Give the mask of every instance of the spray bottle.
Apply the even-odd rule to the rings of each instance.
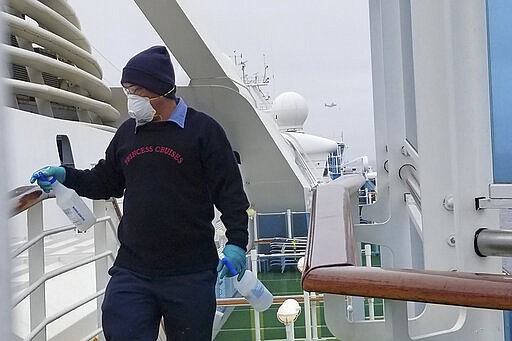
[[[79,232],[86,232],[96,221],[96,217],[73,189],[68,188],[63,185],[53,177],[49,180],[41,171],[36,175],[43,180],[48,181],[52,184],[52,190],[55,195],[57,204],[76,227]]]
[[[269,291],[257,278],[250,270],[246,270],[240,280],[234,277],[234,285],[238,292],[247,299],[256,311],[262,312],[268,309],[272,305],[273,297]],[[238,273],[231,264],[228,259],[223,256],[222,255],[221,260],[235,277]]]

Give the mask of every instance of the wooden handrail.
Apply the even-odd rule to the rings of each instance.
[[[54,197],[53,193],[45,193],[39,186],[35,185],[31,185],[27,186],[22,186],[8,192],[9,208],[9,217],[12,217],[24,211],[42,201],[48,198]]]
[[[9,217],[12,217],[26,210],[40,202],[46,199],[55,197],[53,193],[54,192],[46,193],[38,186],[36,185],[30,185],[26,186],[22,186],[8,192],[9,208]],[[116,199],[112,197],[106,201],[112,204],[118,219],[121,220],[122,214]]]
[[[384,298],[398,300],[506,310],[512,310],[512,277],[506,275],[473,273],[450,271],[433,271],[410,269],[391,269],[356,266],[353,250],[356,249],[354,239],[349,239],[352,234],[351,220],[344,215],[350,215],[347,200],[350,188],[346,186],[338,187],[337,199],[342,198],[338,205],[345,207],[343,217],[336,223],[332,223],[333,212],[321,204],[327,200],[332,200],[332,191],[325,190],[333,183],[318,186],[314,194],[313,207],[307,251],[305,269],[302,279],[303,290],[334,294]],[[330,247],[337,241],[337,247]]]
[[[424,271],[404,269],[388,269],[358,266],[327,266],[310,269],[305,273],[302,283],[304,290],[327,293],[391,299],[484,308],[507,310],[512,310],[512,277],[498,274],[486,274],[444,271]]]

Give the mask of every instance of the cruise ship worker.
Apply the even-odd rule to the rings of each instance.
[[[243,188],[242,179],[234,153],[223,129],[213,118],[186,105],[183,99],[176,97],[174,69],[167,49],[163,46],[154,46],[132,57],[123,69],[121,83],[125,91],[130,118],[121,125],[107,148],[105,157],[92,169],[80,170],[64,166],[49,166],[40,170],[48,177],[53,177],[82,196],[94,199],[105,199],[124,196],[123,217],[117,230],[121,245],[113,267],[109,271],[110,277],[102,307],[103,330],[107,340],[154,340],[158,338],[159,323],[163,317],[167,338],[173,340],[210,341],[216,306],[215,285],[219,271],[222,277],[230,274],[219,261],[214,239],[214,229],[211,223],[214,216],[214,205],[220,210],[228,241],[223,252],[241,277],[247,268],[245,254],[248,241],[248,200]],[[51,189],[51,184],[34,175],[31,179],[47,192]]]

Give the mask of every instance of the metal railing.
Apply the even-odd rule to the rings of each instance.
[[[400,167],[399,172],[399,177],[405,184],[408,188],[418,208],[421,210],[421,192],[419,183],[418,174],[415,167],[411,164],[405,164]]]
[[[475,232],[474,241],[474,247],[475,253],[482,257],[493,256],[508,257],[512,256],[512,231],[508,230],[496,230],[484,228],[480,228]]]
[[[29,316],[30,322],[30,331],[22,340],[46,340],[48,325],[93,300],[97,300],[96,319],[96,324],[91,327],[89,332],[90,338],[97,336],[101,333],[101,311],[100,306],[107,282],[108,276],[107,270],[114,259],[118,246],[115,223],[112,217],[120,220],[120,211],[115,201],[93,201],[93,208],[95,215],[99,217],[93,227],[94,235],[94,248],[93,255],[81,258],[47,272],[45,261],[49,255],[45,246],[45,238],[76,229],[74,225],[67,225],[50,228],[45,228],[43,221],[43,200],[55,197],[51,194],[46,194],[36,186],[24,186],[9,192],[10,217],[23,213],[27,214],[27,240],[10,252],[12,261],[28,252],[28,287],[15,294],[11,299],[11,309],[15,308],[26,299],[30,298]],[[47,316],[48,310],[46,299],[46,285],[49,280],[54,279],[73,270],[81,268],[89,264],[95,264],[95,292]],[[112,216],[106,215],[107,211],[106,203],[110,204],[109,208],[112,212]],[[107,236],[107,222],[110,228],[111,236]]]
[[[108,201],[98,200],[93,201],[93,211],[98,218],[93,228],[88,231],[94,232],[93,254],[75,260],[48,271],[45,262],[49,255],[45,246],[45,239],[74,230],[75,226],[70,224],[55,227],[45,228],[43,221],[43,201],[54,198],[53,193],[46,194],[36,186],[25,186],[9,192],[10,217],[20,214],[27,214],[27,240],[13,248],[10,253],[11,261],[24,256],[28,253],[28,269],[29,275],[28,286],[14,294],[11,298],[11,309],[14,309],[30,298],[30,306],[27,318],[30,322],[30,329],[26,335],[20,337],[24,340],[47,340],[53,337],[46,332],[49,325],[92,301],[97,300],[96,308],[92,313],[96,318],[96,323],[92,324],[88,321],[85,329],[81,326],[80,333],[76,334],[79,339],[88,341],[97,337],[102,338],[101,315],[101,305],[108,278],[108,268],[114,259],[119,243],[116,237],[116,219],[120,219],[121,213],[116,200],[112,199]],[[56,311],[48,311],[46,285],[48,281],[53,280],[76,269],[82,268],[90,264],[95,264],[95,276],[90,278],[95,282],[95,289],[93,293],[88,293]],[[318,295],[314,292],[303,292],[303,294],[274,296],[273,304],[281,304],[287,299],[294,299],[304,305],[303,311],[309,317],[306,321],[306,328],[311,331],[312,335],[318,335],[318,324],[316,303],[323,301],[323,295]],[[294,257],[298,258],[304,255],[303,250],[295,249],[269,255],[257,254],[256,250],[251,250],[250,257],[251,267],[256,274],[258,271],[258,261],[270,257]],[[243,298],[217,298],[217,306],[241,306],[250,304]],[[262,340],[260,314],[251,314],[256,329],[257,340]],[[73,325],[69,324],[63,332],[74,332]],[[294,239],[282,238],[287,244],[294,245]],[[291,220],[291,211],[288,211],[289,218],[287,222]],[[110,212],[107,216],[107,207]]]

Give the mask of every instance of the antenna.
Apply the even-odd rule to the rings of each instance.
[[[246,63],[249,61],[243,59],[243,55],[244,54],[240,53],[240,60],[239,65],[241,66],[242,74],[242,80],[245,84],[247,81],[245,73]]]
[[[242,71],[242,79],[245,84],[246,81],[245,71],[246,65],[246,61],[241,61],[240,63]]]
[[[266,56],[267,55],[263,54],[263,58],[264,72],[262,82],[264,83],[268,83],[269,81],[269,79],[267,75],[268,64],[266,62]]]
[[[238,57],[238,55],[236,50],[233,50],[234,58],[234,63],[236,67],[240,66],[242,73],[242,80],[244,83],[247,82],[246,76],[245,73],[246,63],[249,61],[243,59],[243,55],[241,52]]]

